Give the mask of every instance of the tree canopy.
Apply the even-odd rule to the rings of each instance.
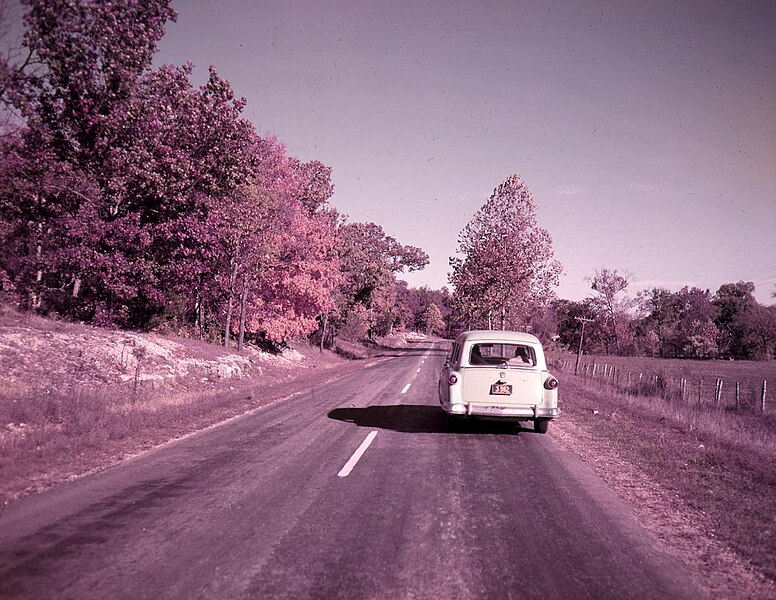
[[[518,175],[513,175],[495,189],[488,201],[478,210],[459,235],[457,251],[458,255],[450,259],[452,270],[449,281],[454,287],[453,303],[461,320],[471,326],[485,326],[514,327],[523,322],[534,307],[544,305],[552,299],[561,269],[560,263],[553,258],[552,239],[547,230],[538,226],[534,199]]]
[[[306,163],[290,155],[279,139],[261,136],[242,114],[245,103],[211,66],[206,83],[197,88],[192,83],[193,65],[152,67],[153,56],[166,24],[177,17],[168,0],[129,2],[122,0],[26,0],[24,52],[0,58],[0,102],[20,118],[5,125],[0,140],[0,289],[2,296],[24,308],[104,325],[127,327],[165,327],[178,331],[195,329],[202,336],[228,344],[235,335],[240,346],[247,335],[278,343],[316,330],[329,318],[346,318],[355,306],[388,314],[398,272],[423,268],[429,259],[421,249],[401,244],[375,224],[348,223],[330,203],[334,190],[331,168],[314,159]]]

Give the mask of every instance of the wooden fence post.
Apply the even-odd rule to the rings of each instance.
[[[735,408],[737,412],[740,408],[740,383],[736,381],[735,396]]]
[[[702,390],[704,381],[702,377],[699,381],[698,388],[698,403],[702,405]]]
[[[767,385],[767,381],[763,380],[761,396],[761,412],[765,413],[766,401]]]

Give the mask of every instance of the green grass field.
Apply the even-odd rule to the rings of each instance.
[[[776,413],[776,361],[742,361],[663,359],[658,358],[584,355],[580,361],[579,374],[588,378],[593,377],[593,369],[595,364],[595,378],[607,380],[623,391],[642,389],[648,394],[664,395],[687,403],[726,408],[738,407],[742,410],[761,411],[763,382],[766,382],[765,408],[767,413]],[[555,353],[548,353],[549,361],[560,372],[574,372],[576,356],[570,353]],[[656,375],[659,379],[659,386],[653,385]],[[738,405],[736,401],[736,384],[738,384]],[[721,381],[721,389],[718,394],[718,380]]]
[[[596,377],[588,366],[585,376],[574,376],[574,355],[550,355],[551,370],[559,379],[561,417],[555,427],[574,429],[578,451],[599,468],[598,473],[632,502],[643,502],[640,489],[662,494],[667,500],[664,506],[646,506],[659,535],[677,547],[686,547],[685,555],[698,554],[702,571],[727,581],[712,593],[712,598],[776,598],[776,537],[774,533],[773,507],[776,503],[776,363],[668,360],[618,357],[586,357],[590,365],[596,360]],[[767,394],[765,414],[757,403],[735,407],[734,391],[736,381],[758,391],[764,379],[773,384]],[[687,379],[690,393],[682,396],[676,387],[650,384],[655,375],[667,381]],[[627,463],[634,476],[624,482],[612,464]],[[723,379],[723,393],[718,405],[714,399],[714,380]],[[709,385],[698,402],[696,385],[702,379]],[[687,523],[704,534],[695,537],[683,529]],[[739,562],[743,571],[730,568],[729,553]],[[631,386],[627,385],[627,372],[631,371]],[[642,386],[634,383],[642,372]]]

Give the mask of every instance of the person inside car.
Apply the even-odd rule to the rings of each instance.
[[[480,348],[478,345],[475,345],[472,350],[470,358],[470,364],[475,365],[482,365],[487,364],[485,360],[482,356]]]
[[[532,365],[533,363],[527,351],[526,347],[522,346],[517,346],[515,350],[515,357],[508,362],[513,363]]]

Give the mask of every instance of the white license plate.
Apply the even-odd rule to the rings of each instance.
[[[508,384],[492,384],[490,390],[490,395],[512,395],[512,386]]]

